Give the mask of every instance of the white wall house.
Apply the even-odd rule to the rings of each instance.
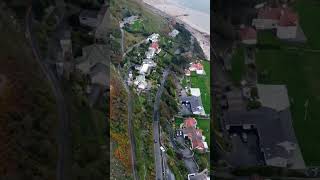
[[[278,26],[277,31],[277,37],[281,39],[291,39],[296,38],[297,34],[297,31],[298,27],[296,26]]]
[[[273,29],[277,28],[277,25],[279,20],[269,19],[265,19],[255,18],[257,19],[253,19],[252,24],[256,29],[261,30]]]

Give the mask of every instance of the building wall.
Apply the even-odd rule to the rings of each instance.
[[[255,28],[256,26],[256,29],[264,30],[265,29],[273,29],[277,28],[277,26],[278,20],[264,19],[253,19],[252,24]]]
[[[277,29],[277,37],[281,39],[291,39],[296,38],[297,32],[297,26],[292,26],[286,27],[282,26],[278,26]]]
[[[242,40],[242,43],[245,44],[252,45],[257,43],[257,40],[255,39],[251,39],[247,40]]]

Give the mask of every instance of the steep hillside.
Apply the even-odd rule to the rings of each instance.
[[[0,178],[11,179],[46,179],[51,180],[55,179],[57,153],[56,136],[57,118],[56,103],[49,86],[33,56],[21,27],[17,24],[16,20],[10,17],[10,13],[5,11],[1,10],[0,19],[0,78],[0,153],[0,160],[7,163],[0,163]]]

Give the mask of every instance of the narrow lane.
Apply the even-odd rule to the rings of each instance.
[[[157,92],[154,105],[153,118],[153,132],[154,146],[155,166],[156,176],[156,180],[163,180],[163,174],[165,173],[162,161],[162,153],[160,149],[160,127],[159,123],[160,115],[160,111],[159,111],[161,95],[162,95],[164,89],[164,85],[166,81],[167,77],[169,73],[169,68],[168,68],[164,71],[163,76],[161,82],[161,84]]]

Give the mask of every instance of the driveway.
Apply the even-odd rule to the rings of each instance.
[[[194,161],[193,153],[190,149],[185,146],[182,150],[180,147],[180,153],[184,154],[183,155],[183,159],[185,166],[188,170],[189,173],[192,174],[190,173],[195,173],[199,171],[198,165],[197,164],[195,160]],[[180,144],[184,144],[185,140],[184,140],[183,136],[179,136],[178,138],[177,136],[177,140]]]
[[[258,143],[258,139],[257,135],[252,132],[247,132],[248,142],[244,143],[241,137],[241,133],[235,133],[231,134],[232,150],[233,151],[229,154],[230,162],[231,164],[236,167],[243,166],[254,166],[258,165],[263,162],[262,157],[260,153]]]

